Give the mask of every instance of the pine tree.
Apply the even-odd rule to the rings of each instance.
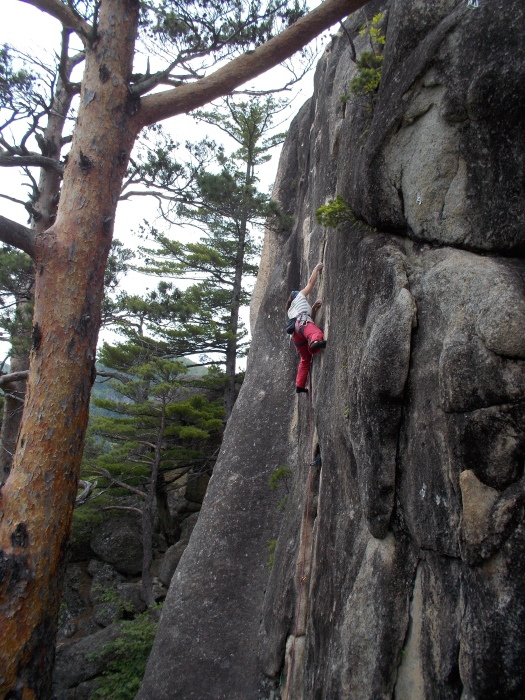
[[[224,403],[226,420],[231,413],[235,399],[236,361],[245,346],[242,341],[246,333],[239,316],[239,309],[249,301],[249,291],[244,282],[256,275],[259,250],[256,231],[275,210],[271,208],[269,197],[257,189],[257,167],[271,158],[269,151],[283,140],[284,134],[268,135],[272,128],[275,116],[285,105],[271,98],[254,98],[248,103],[225,99],[224,109],[211,112],[197,112],[197,118],[220,129],[239,146],[230,156],[226,156],[223,148],[216,149],[220,172],[201,169],[196,171],[191,185],[175,209],[179,223],[191,224],[206,233],[197,243],[183,244],[156,230],[151,230],[150,235],[158,245],[154,248],[141,248],[145,261],[142,271],[163,276],[200,279],[199,284],[193,286],[185,294],[186,299],[195,298],[198,306],[196,313],[204,313],[211,308],[214,323],[221,327],[220,337],[225,346],[217,349],[224,353],[225,375]]]
[[[157,514],[162,532],[169,544],[173,543],[173,533],[167,500],[165,474],[170,472],[178,477],[191,470],[194,475],[199,473],[199,467],[207,468],[210,461],[209,455],[216,449],[222,430],[222,409],[219,403],[203,396],[187,381],[188,367],[180,361],[163,357],[163,348],[146,337],[143,343],[124,343],[114,346],[104,345],[99,357],[105,368],[101,374],[112,378],[111,384],[121,399],[94,399],[94,404],[106,412],[91,419],[90,434],[98,447],[98,454],[87,454],[85,458],[85,473],[87,477],[99,478],[101,487],[117,486],[135,494],[142,504],[138,511],[141,517],[143,541],[143,560],[142,577],[145,600],[150,608],[154,603],[151,574],[153,525]]]

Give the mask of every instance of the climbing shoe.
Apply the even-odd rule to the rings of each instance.
[[[325,340],[321,340],[323,341],[314,341],[310,346],[310,351],[312,351],[320,349],[324,349],[326,347],[327,341]]]
[[[303,388],[296,386],[296,393],[308,393],[308,389],[307,388]]]

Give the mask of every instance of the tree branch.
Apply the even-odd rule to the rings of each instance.
[[[35,153],[29,153],[28,155],[20,156],[17,155],[11,156],[0,155],[0,167],[12,167],[33,166],[53,169],[62,175],[64,169],[61,163],[51,158]]]
[[[206,77],[191,83],[166,91],[144,97],[137,118],[140,127],[148,126],[156,122],[184,112],[188,112],[231,92],[236,88],[281,63],[329,27],[366,4],[369,0],[326,0],[321,5],[300,19],[280,34],[254,50],[228,62],[225,66]]]
[[[97,376],[114,379],[119,381],[124,384],[130,382],[132,378],[116,371],[108,371],[96,369]]]
[[[173,202],[174,200],[177,201],[176,195],[167,195],[161,192],[156,191],[149,189],[151,190],[130,190],[124,193],[119,197],[119,201],[124,201],[128,200],[133,197],[140,196],[147,196],[154,197],[158,199],[162,199]]]
[[[62,32],[62,36],[61,51],[59,67],[59,74],[62,81],[66,90],[68,89],[69,81],[69,76],[67,72],[68,59],[69,41],[70,29],[63,26]]]
[[[170,73],[178,63],[178,60],[175,60],[163,71],[158,72],[153,75],[145,77],[140,81],[131,87],[132,94],[141,95],[148,92],[159,84],[159,83],[168,78]]]
[[[76,32],[84,42],[89,37],[92,32],[92,27],[67,5],[58,0],[20,0],[31,5],[55,18],[62,23],[63,26]]]
[[[4,194],[0,193],[0,197],[21,205],[25,207],[26,203],[26,202]]]
[[[83,480],[79,480],[79,487],[82,487],[83,489],[82,493],[78,495],[75,500],[75,506],[83,505],[88,499],[92,492],[97,486],[98,482],[95,480],[94,482],[90,482]]]
[[[142,511],[136,507],[112,505],[113,506],[107,506],[102,508],[103,511],[116,510],[128,512],[132,512],[142,516]]]
[[[34,258],[35,252],[34,250],[36,235],[34,231],[24,226],[2,216],[0,216],[0,241],[7,244],[15,247],[27,253],[30,257]]]
[[[27,378],[29,372],[27,370],[23,371],[15,372],[8,374],[0,375],[0,388],[13,382],[16,382]]]
[[[97,465],[91,464],[92,469],[98,476],[102,476],[107,479],[111,482],[111,486],[116,485],[138,496],[143,499],[146,499],[146,494],[138,489],[116,478],[106,469],[102,467],[98,467]]]

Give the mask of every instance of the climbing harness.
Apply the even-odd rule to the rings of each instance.
[[[295,322],[295,332],[299,333],[303,333],[304,327],[309,322],[313,322],[309,314],[305,312],[302,312],[296,317]]]
[[[299,622],[304,588],[307,578],[305,573],[306,565],[306,560],[307,532],[310,510],[312,488],[313,472],[315,467],[321,464],[321,454],[314,461],[313,456],[313,410],[312,387],[312,371],[310,367],[309,382],[309,471],[306,502],[304,515],[301,530],[301,536],[302,542],[300,564],[300,576],[299,593],[295,619],[295,626],[290,657],[290,667],[287,680],[287,687],[286,700],[290,700],[295,660],[295,645],[299,628]]]
[[[288,334],[292,334],[295,332],[302,333],[305,325],[309,322],[313,322],[311,316],[306,312],[301,312],[298,316],[288,319],[285,329]]]

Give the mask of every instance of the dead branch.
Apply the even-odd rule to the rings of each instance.
[[[9,374],[5,374],[0,376],[0,387],[3,387],[17,381],[25,380],[28,374],[28,370],[23,371],[15,372]]]
[[[24,226],[2,216],[0,216],[0,241],[13,246],[27,253],[30,257],[34,258],[35,252],[35,242],[36,236],[34,231]]]

